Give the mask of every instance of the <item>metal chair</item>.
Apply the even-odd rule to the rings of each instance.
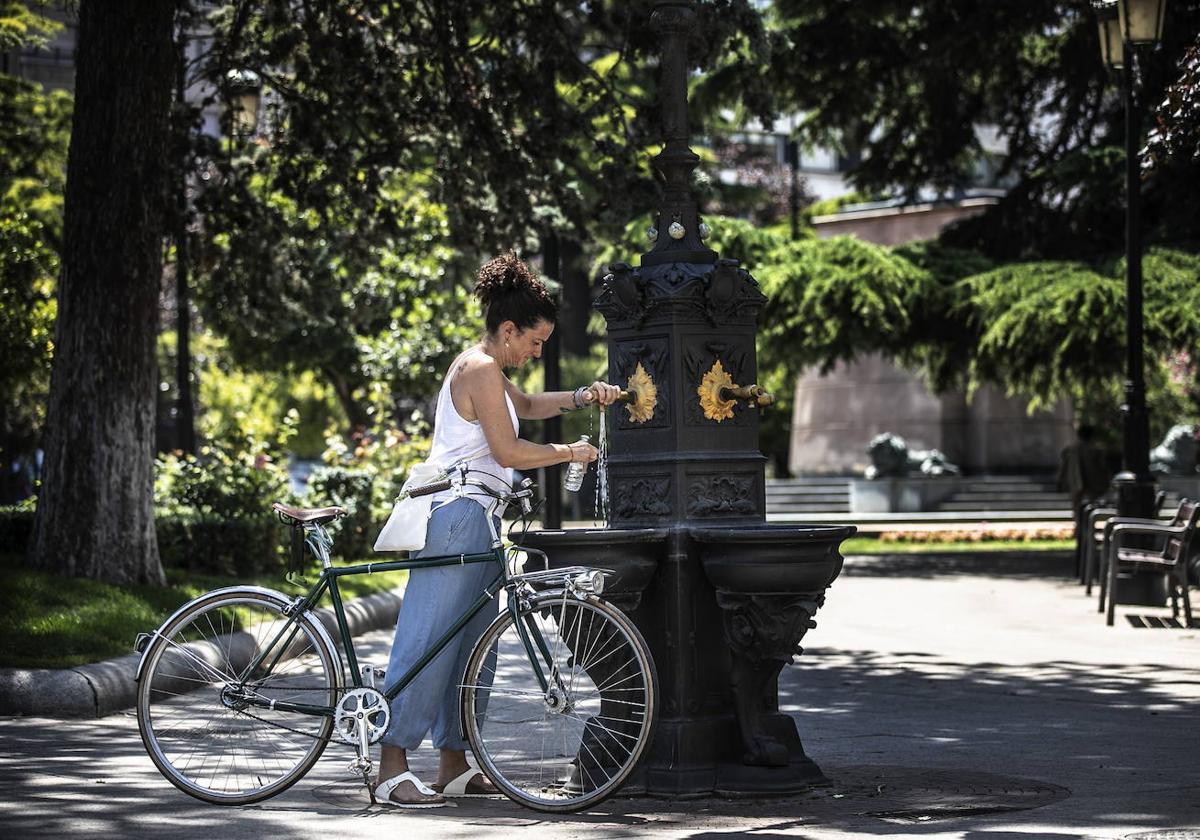
[[[1122,569],[1150,569],[1164,572],[1171,583],[1170,593],[1173,617],[1178,619],[1181,596],[1186,627],[1193,627],[1187,564],[1190,545],[1200,513],[1200,502],[1183,499],[1170,525],[1152,520],[1113,517],[1105,526],[1105,555],[1107,570],[1101,590],[1101,606],[1107,607],[1106,624],[1113,626],[1115,614],[1115,588],[1118,575]],[[1134,536],[1160,538],[1163,543],[1161,549],[1126,546],[1127,539]]]
[[[1101,564],[1105,532],[1096,533],[1099,525],[1117,515],[1117,509],[1108,500],[1102,500],[1097,503],[1085,506],[1082,515],[1085,525],[1081,530],[1077,544],[1082,554],[1082,566],[1081,583],[1085,585],[1085,595],[1092,595],[1092,587],[1099,577],[1102,588],[1104,584],[1103,576],[1107,573]],[[1153,509],[1152,517],[1156,519],[1161,518],[1161,510],[1167,495],[1166,491],[1160,490],[1156,493]],[[1103,610],[1103,602],[1099,610]]]

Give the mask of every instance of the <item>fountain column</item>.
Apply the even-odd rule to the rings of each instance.
[[[765,524],[765,459],[758,449],[759,411],[770,410],[771,396],[756,385],[756,320],[766,300],[753,277],[733,259],[722,259],[704,244],[708,234],[690,186],[698,158],[688,147],[686,43],[696,15],[689,2],[659,2],[650,21],[662,38],[661,90],[664,149],[652,160],[664,180],[663,200],[649,234],[653,246],[636,267],[624,262],[609,266],[596,305],[608,324],[609,380],[630,390],[634,401],[609,409],[609,528],[532,532],[526,542],[546,552],[555,565],[590,565],[615,570],[609,589],[647,637],[657,666],[663,701],[655,741],[633,789],[660,796],[776,794],[801,790],[825,778],[805,753],[793,718],[778,711],[777,676],[796,652],[843,561],[837,548],[853,526],[772,526]]]

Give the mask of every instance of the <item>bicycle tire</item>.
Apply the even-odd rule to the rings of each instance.
[[[484,632],[469,658],[461,686],[461,717],[467,738],[483,772],[510,799],[534,810],[551,813],[575,812],[594,806],[616,793],[634,771],[653,738],[658,702],[657,676],[648,645],[632,622],[617,608],[598,598],[548,593],[537,596],[520,612],[521,618],[537,627],[560,674],[561,704],[538,684],[510,612],[504,611]]]
[[[308,715],[228,702],[226,686],[249,683],[261,698],[335,706],[341,681],[341,661],[311,615],[300,615],[286,650],[288,655],[250,680],[238,679],[254,653],[274,636],[272,630],[282,627],[289,602],[283,595],[266,590],[235,588],[207,593],[187,606],[155,636],[146,652],[137,693],[137,720],[143,743],[154,765],[176,788],[208,804],[243,805],[265,800],[286,790],[312,768],[327,746],[333,726],[332,716]]]

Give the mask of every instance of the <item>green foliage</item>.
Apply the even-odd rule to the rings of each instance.
[[[1072,395],[1119,372],[1122,361],[1124,284],[1081,263],[1043,263],[1009,265],[963,280],[963,297],[969,300],[970,320],[979,337],[971,374],[976,380],[1000,383],[1012,392],[1033,396],[1035,404],[1047,404],[1060,396]]]
[[[234,362],[256,370],[293,373],[313,370],[335,393],[351,427],[379,422],[423,404],[435,392],[445,367],[479,326],[458,264],[461,258],[449,246],[445,208],[428,201],[417,180],[394,177],[380,190],[370,218],[339,193],[319,198],[324,204],[307,205],[289,197],[275,185],[288,161],[264,152],[246,160],[247,171],[205,199],[210,227],[224,232],[214,238],[217,266],[197,294],[206,322],[224,337]],[[381,218],[391,218],[392,232],[372,231]]]
[[[378,476],[375,470],[334,466],[318,468],[310,477],[308,484],[308,496],[314,506],[336,505],[346,508],[348,515],[330,526],[335,536],[334,552],[343,557],[361,557],[370,553],[379,528],[387,515],[375,516],[372,507],[373,490],[377,478],[384,484],[383,478]]]
[[[275,518],[266,516],[217,518],[202,514],[175,513],[156,516],[155,524],[160,556],[164,569],[182,569],[194,574],[215,574],[232,576],[241,580],[261,574],[280,575],[286,564],[281,542],[286,536],[286,530]]]
[[[72,100],[63,93],[44,94],[37,85],[0,73],[0,358],[5,359],[0,371],[0,464],[6,481],[11,474],[9,465],[15,457],[32,453],[41,432],[49,386],[55,312],[54,290],[59,266],[58,251],[62,228],[62,199]],[[30,13],[22,3],[0,4],[0,51],[35,42],[52,32],[55,25]]]
[[[16,454],[33,452],[45,418],[45,405],[49,390],[54,321],[56,308],[53,291],[58,268],[58,257],[47,243],[45,225],[27,214],[0,209],[0,355],[5,359],[0,371],[0,391],[5,395],[0,407],[0,446],[5,464]]]
[[[930,289],[929,276],[887,249],[849,237],[788,243],[772,254],[772,261],[756,272],[769,301],[765,309],[759,338],[759,353],[769,366],[787,367],[796,375],[807,365],[818,364],[826,371],[837,361],[847,361],[862,353],[881,352],[892,355],[902,352],[913,325],[913,314]]]
[[[180,512],[221,520],[270,516],[271,502],[290,498],[287,473],[278,441],[287,439],[291,427],[285,425],[276,441],[248,439],[239,446],[231,441],[220,441],[201,448],[199,455],[169,453],[158,457],[155,484],[155,502],[157,510],[168,513]]]
[[[1165,89],[1164,96],[1155,109],[1155,120],[1148,136],[1144,169],[1152,170],[1170,158],[1194,160],[1200,155],[1200,34],[1198,34],[1192,46],[1187,49],[1179,64],[1179,76]]]
[[[925,295],[915,300],[910,337],[896,353],[896,358],[907,366],[921,371],[935,393],[963,387],[968,384],[970,360],[974,357],[979,338],[970,303],[962,300],[961,288],[957,284],[966,277],[987,272],[995,266],[993,262],[977,252],[945,245],[934,239],[905,245],[892,249],[895,256],[906,260],[929,277]]]
[[[911,196],[930,188],[947,194],[981,180],[1010,188],[998,205],[947,234],[957,243],[1005,260],[1089,259],[1121,239],[1124,116],[1118,81],[1101,64],[1095,13],[1090,0],[1012,0],[920,0],[900,4],[887,0],[775,0],[770,13],[774,38],[770,65],[781,111],[805,115],[797,134],[802,141],[862,155],[850,176],[857,190]],[[1200,1],[1171,2],[1162,45],[1138,54],[1139,99],[1164,105],[1153,124],[1158,126],[1151,151],[1163,163],[1145,188],[1143,220],[1151,237],[1174,242],[1196,234],[1200,211],[1192,197],[1200,168],[1194,153],[1195,97],[1196,33],[1200,28]],[[1003,145],[984,144],[981,126],[993,127]]]
[[[326,465],[313,473],[309,480],[306,502],[315,506],[338,505],[346,508],[349,516],[331,526],[336,538],[334,549],[336,555],[349,558],[368,555],[381,527],[392,510],[396,498],[412,466],[428,457],[431,441],[422,424],[414,421],[407,432],[398,428],[387,428],[374,433],[358,432],[349,443],[339,434],[331,433],[327,439],[327,448],[323,456]]]
[[[50,19],[37,14],[29,8],[29,4],[12,0],[0,1],[0,52],[5,52],[22,47],[37,47],[44,46],[52,35],[60,29],[61,25]]]
[[[128,654],[131,642],[138,633],[151,631],[181,605],[213,589],[235,585],[254,584],[279,589],[283,583],[277,569],[250,576],[198,572],[184,568],[166,568],[168,586],[117,586],[83,578],[67,578],[20,568],[18,556],[0,554],[0,667],[47,668],[66,668]],[[353,598],[397,587],[408,573],[393,573],[349,576],[338,579],[343,598]]]

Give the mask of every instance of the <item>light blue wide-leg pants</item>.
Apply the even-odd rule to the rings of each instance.
[[[480,611],[391,703],[391,719],[381,743],[410,750],[417,748],[430,731],[433,745],[439,749],[464,750],[468,748],[460,729],[459,686],[470,652],[498,611],[493,605]],[[384,684],[391,687],[467,609],[494,578],[498,570],[496,563],[487,562],[411,570],[402,602]],[[430,517],[425,548],[412,554],[413,558],[488,552],[491,542],[486,511],[478,502],[464,497],[441,505]]]

